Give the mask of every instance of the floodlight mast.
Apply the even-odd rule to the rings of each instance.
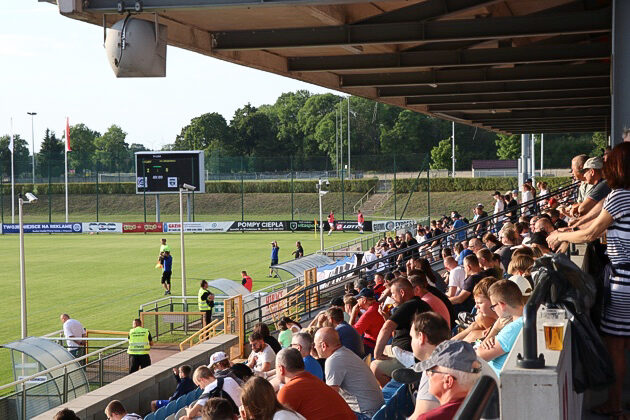
[[[190,192],[195,191],[196,187],[185,183],[180,186],[179,191],[180,225],[180,243],[181,251],[180,249],[181,258],[182,290],[183,308],[185,313],[187,311],[186,296],[186,281],[185,258],[185,250],[184,231],[183,208],[183,192]]]

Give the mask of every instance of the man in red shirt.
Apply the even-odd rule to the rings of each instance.
[[[444,420],[453,418],[464,400],[480,376],[481,367],[474,349],[471,344],[463,341],[456,341],[448,340],[439,344],[428,359],[417,364],[415,370],[423,371],[428,375],[429,385],[429,392],[439,400],[440,406],[419,416],[416,420]]]
[[[284,348],[276,355],[276,375],[283,385],[277,395],[278,401],[302,415],[308,420],[355,420],[356,416],[340,394],[320,379],[305,371],[303,359],[299,351],[293,348]]]
[[[366,353],[374,354],[373,352],[379,332],[385,321],[381,314],[378,311],[380,305],[376,302],[373,290],[365,287],[356,297],[358,302],[353,309],[350,320],[353,326],[363,338],[365,350]],[[366,311],[361,315],[359,314],[360,310]]]
[[[329,236],[335,229],[335,220],[333,211],[331,211],[328,216],[329,231],[328,234]]]
[[[245,288],[251,292],[253,287],[253,279],[248,275],[246,271],[242,271],[241,273],[242,277],[242,284]]]
[[[361,211],[361,210],[358,211],[357,220],[359,231],[359,233],[362,234],[364,233],[364,217]]]

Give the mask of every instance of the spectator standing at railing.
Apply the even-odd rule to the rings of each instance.
[[[498,232],[501,228],[505,219],[505,216],[498,216],[496,215],[504,211],[505,207],[503,197],[499,191],[494,191],[493,197],[495,200],[494,209],[493,213],[495,216],[493,220],[494,224],[495,224],[494,229]]]
[[[84,355],[85,345],[85,341],[80,339],[78,340],[70,340],[70,338],[82,338],[86,336],[86,331],[82,324],[78,320],[70,318],[69,315],[64,313],[60,317],[63,327],[63,335],[67,338],[66,343],[68,351],[76,358]]]
[[[466,224],[461,218],[461,217],[458,212],[453,212],[452,217],[454,220],[452,227],[454,231],[455,230],[461,228],[462,228],[467,225]],[[466,230],[462,230],[462,231],[455,233],[454,236],[455,241],[464,241],[466,238]]]
[[[505,209],[511,211],[505,215],[509,218],[508,219],[513,223],[516,223],[518,220],[518,202],[513,197],[510,190],[504,195]]]
[[[484,206],[482,203],[478,203],[476,207],[473,209],[474,213],[473,223],[476,223],[478,220],[483,219],[488,217],[488,213],[484,210]],[[482,222],[475,226],[475,236],[481,236],[487,232],[488,228],[488,223],[487,219],[486,221]]]
[[[588,156],[584,154],[575,156],[572,160],[571,165],[571,172],[573,176],[576,180],[581,182],[578,191],[577,199],[577,203],[581,203],[586,197],[592,186],[587,183],[583,175],[585,171],[583,169],[584,163],[588,160]]]
[[[590,190],[583,201],[579,206],[577,212],[578,215],[586,215],[597,203],[605,198],[609,194],[611,190],[607,182],[603,177],[602,169],[603,167],[603,159],[599,157],[587,159],[583,167],[583,175],[587,183],[593,187]]]

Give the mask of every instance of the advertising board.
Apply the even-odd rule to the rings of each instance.
[[[122,233],[123,229],[122,223],[110,222],[90,222],[86,223],[82,223],[82,227],[83,233]]]
[[[282,299],[288,295],[288,289],[283,289],[278,291],[273,292],[266,295],[261,299],[261,310],[263,317],[271,317],[274,313],[277,317],[280,312],[286,309],[287,303],[287,299]]]
[[[288,230],[288,222],[280,221],[238,221],[233,223],[229,230],[230,231],[283,231]]]
[[[372,231],[377,232],[381,232],[392,231],[402,227],[411,223],[414,223],[415,221],[411,219],[407,219],[405,220],[396,220],[374,221],[372,223]]]
[[[163,232],[163,223],[161,222],[146,223],[140,222],[123,222],[122,225],[122,233],[146,233]]]
[[[225,222],[184,222],[184,232],[199,233],[223,232],[227,232],[234,222],[230,221]],[[181,230],[181,224],[178,222],[169,222],[163,224],[163,231],[166,233],[179,233]]]
[[[82,223],[28,223],[23,225],[24,233],[82,233]],[[2,231],[4,234],[19,233],[19,224],[3,224]]]

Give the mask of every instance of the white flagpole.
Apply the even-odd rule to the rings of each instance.
[[[11,148],[10,153],[11,151],[11,208],[12,218],[11,220],[12,224],[15,224],[15,202],[14,179],[14,141],[13,134],[12,117],[10,120],[11,134],[11,138],[10,142]]]
[[[68,211],[68,156],[67,145],[65,148],[65,222],[67,223],[69,222]]]

